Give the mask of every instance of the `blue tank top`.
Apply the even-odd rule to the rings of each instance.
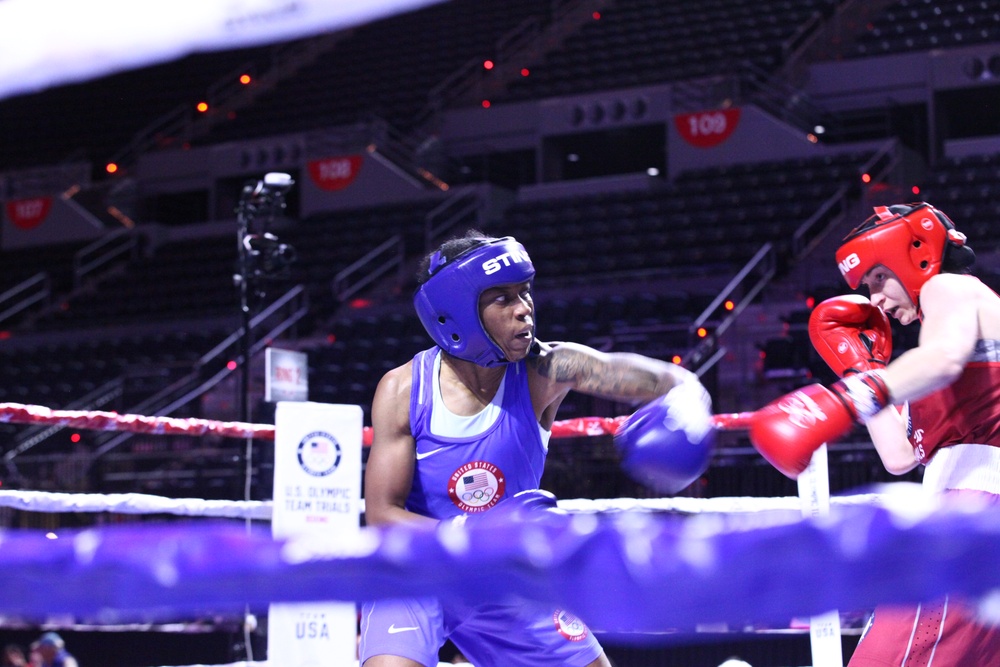
[[[546,450],[534,412],[529,389],[527,367],[524,361],[508,365],[504,376],[501,408],[497,417],[482,433],[465,437],[449,437],[431,433],[431,417],[435,404],[433,373],[440,349],[436,347],[419,353],[414,357],[410,409],[410,424],[416,447],[416,466],[412,487],[406,503],[407,510],[426,516],[441,519],[488,510],[501,500],[524,490],[539,488],[544,466]]]

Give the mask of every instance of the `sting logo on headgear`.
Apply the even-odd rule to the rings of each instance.
[[[524,247],[510,236],[497,239],[486,239],[454,258],[443,257],[440,252],[433,254],[429,268],[430,276],[418,289],[414,297],[414,305],[418,316],[425,329],[437,345],[453,356],[483,366],[493,366],[507,362],[504,352],[490,337],[479,316],[479,296],[488,288],[531,281],[536,273]]]
[[[838,267],[842,275],[846,275],[853,269],[860,266],[861,261],[856,253],[851,253],[842,260],[838,262]]]
[[[965,246],[965,236],[956,230],[951,220],[942,212],[927,203],[920,202],[911,204],[874,207],[875,214],[849,233],[836,253],[838,267],[851,288],[856,289],[865,275],[876,265],[883,265],[894,273],[907,291],[915,306],[919,306],[919,294],[924,283],[939,272],[947,245]]]
[[[521,252],[505,253],[489,259],[482,264],[485,275],[491,275],[499,271],[503,268],[522,262],[528,262],[530,265],[530,259],[522,247]]]

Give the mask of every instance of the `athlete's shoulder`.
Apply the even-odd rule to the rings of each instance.
[[[390,370],[385,373],[378,384],[376,392],[378,394],[394,397],[408,396],[412,385],[412,379],[414,360],[412,359],[405,363]]]

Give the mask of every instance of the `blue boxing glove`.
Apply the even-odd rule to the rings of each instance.
[[[557,499],[555,495],[548,491],[540,489],[531,489],[522,491],[507,499],[501,501],[486,513],[485,517],[491,520],[499,520],[522,521],[538,519],[544,517],[547,512],[563,513],[557,506]]]
[[[528,489],[500,501],[497,505],[485,512],[480,513],[460,515],[450,520],[456,523],[468,525],[468,522],[499,523],[507,523],[542,519],[549,513],[564,514],[557,506],[557,498],[548,491],[540,489]]]
[[[622,458],[622,467],[633,479],[662,493],[670,495],[678,493],[700,477],[708,467],[714,445],[715,433],[712,422],[711,399],[705,389],[693,374],[666,394],[651,401],[632,414],[615,433],[614,442]]]

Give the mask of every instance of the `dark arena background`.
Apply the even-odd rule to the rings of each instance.
[[[833,247],[877,205],[926,200],[948,213],[978,252],[977,275],[992,286],[1000,283],[1000,7],[987,0],[449,0],[335,29],[256,42],[227,50],[198,50],[72,80],[57,79],[11,91],[0,98],[0,404],[273,424],[275,405],[264,398],[265,347],[306,353],[309,401],[361,405],[369,426],[372,394],[381,375],[431,344],[412,309],[418,259],[450,235],[471,227],[520,240],[535,260],[538,336],[676,361],[702,375],[718,413],[753,410],[799,385],[834,379],[808,341],[805,324],[815,302],[846,291],[833,260]],[[272,498],[273,443],[212,435],[129,433],[0,420],[0,490],[260,501]],[[242,618],[202,618],[183,624],[96,627],[71,617],[21,618],[0,612],[0,643],[27,646],[46,630],[57,630],[83,667],[219,664],[265,658],[266,622],[247,631]],[[707,627],[682,641],[604,644],[618,667],[715,667],[735,656],[755,667],[799,667],[811,664],[809,626],[792,617],[781,627]],[[610,435],[552,438],[543,486],[562,499],[654,499],[658,496],[621,472]],[[797,485],[767,464],[740,431],[722,433],[709,470],[679,495],[694,499],[794,497]],[[836,496],[884,482],[919,482],[919,471],[891,478],[861,428],[829,447],[830,492]],[[178,519],[165,515],[27,510],[0,506],[0,528],[48,531]],[[635,408],[571,394],[557,418],[614,417]],[[867,608],[841,614],[844,661],[858,641]],[[897,356],[917,339],[912,327],[893,332]],[[280,203],[256,195],[280,189]]]

